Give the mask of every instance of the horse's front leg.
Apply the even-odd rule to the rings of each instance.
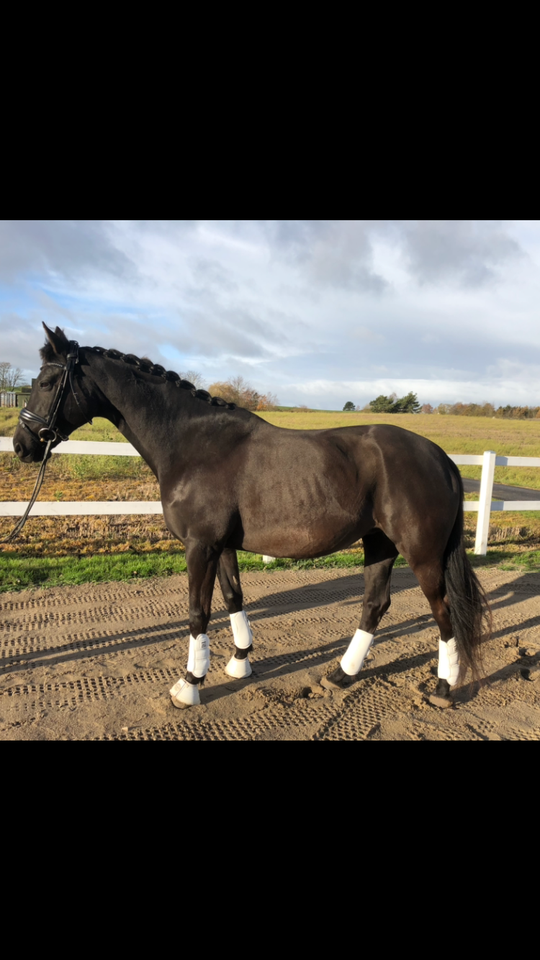
[[[253,651],[253,641],[250,623],[243,608],[243,598],[236,550],[227,548],[223,552],[219,560],[218,575],[224,599],[230,618],[235,644],[235,654],[226,667],[226,674],[235,679],[247,679],[253,674],[248,654]]]
[[[189,612],[190,638],[189,656],[185,681],[180,679],[170,692],[174,706],[182,708],[200,705],[199,685],[203,684],[210,665],[210,642],[206,632],[211,614],[211,604],[220,552],[200,542],[191,542],[186,544],[186,555],[189,583]]]

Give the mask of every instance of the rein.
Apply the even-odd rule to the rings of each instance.
[[[78,406],[82,409],[80,402],[74,387],[73,376],[75,368],[79,362],[79,344],[75,341],[70,341],[67,357],[67,364],[53,363],[46,364],[46,366],[55,366],[63,369],[64,373],[58,386],[50,414],[45,418],[33,413],[27,407],[20,412],[19,423],[35,437],[34,431],[30,429],[29,424],[42,424],[38,434],[41,443],[46,443],[45,452],[32,496],[24,514],[18,522],[9,537],[0,541],[0,545],[10,543],[17,537],[24,527],[39,494],[45,475],[47,465],[52,446],[57,440],[65,441],[69,438],[61,433],[56,426],[62,404],[68,384]]]

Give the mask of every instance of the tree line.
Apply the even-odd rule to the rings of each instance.
[[[394,393],[390,397],[380,396],[362,408],[350,401],[345,404],[343,410],[349,412],[358,412],[392,414],[409,413],[421,413],[429,415],[442,415],[480,417],[503,419],[540,419],[540,407],[507,405],[496,407],[490,403],[481,404],[460,402],[453,404],[441,404],[437,407],[427,404],[421,404],[418,400],[417,394],[411,392],[406,397],[399,399]]]
[[[395,414],[414,414],[422,412],[422,407],[418,400],[417,394],[411,392],[402,398],[398,398],[395,393],[389,396],[382,395],[378,397],[363,408],[358,407],[351,401],[347,402],[344,407],[344,411],[358,411],[372,413]]]
[[[540,419],[540,406],[516,406],[508,405],[496,407],[490,403],[481,404],[460,402],[453,404],[441,404],[437,407],[419,402],[417,394],[411,391],[404,397],[400,398],[394,393],[389,396],[381,395],[361,408],[349,400],[342,409],[346,412],[359,412],[389,414],[417,414],[483,417],[502,419]],[[213,396],[218,396],[230,403],[254,412],[273,411],[279,406],[279,399],[273,393],[260,394],[240,375],[224,381],[211,384],[207,391]],[[23,379],[22,370],[8,362],[0,362],[0,392],[12,392],[22,385]],[[205,389],[205,379],[198,373],[191,370],[180,375],[199,389]]]
[[[439,405],[439,407],[430,411],[434,413],[445,414],[456,416],[483,417],[506,419],[531,419],[540,418],[540,407],[518,406],[509,405],[496,407],[490,403],[480,404],[471,403],[467,404],[459,402],[453,405],[445,404]]]

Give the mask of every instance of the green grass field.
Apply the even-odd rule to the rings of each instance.
[[[63,518],[56,520],[31,520],[16,544],[0,548],[0,592],[40,586],[163,576],[186,571],[182,545],[172,538],[159,517]],[[334,427],[386,423],[398,425],[435,441],[449,454],[481,454],[486,450],[495,450],[499,455],[540,457],[540,421],[516,421],[479,418],[415,415],[392,416],[323,412],[285,411],[260,414],[265,420],[277,426],[292,429],[328,429]],[[53,456],[40,499],[73,501],[92,500],[158,500],[160,491],[151,472],[141,459],[114,457]],[[493,514],[490,532],[490,546],[488,558],[474,558],[475,565],[517,566],[531,570],[540,569],[540,515],[529,511],[516,514]],[[0,500],[29,500],[38,467],[22,464],[12,454],[0,454]],[[108,421],[99,419],[75,432],[72,439],[118,443],[124,439]],[[540,489],[540,468],[497,468],[496,481]],[[295,565],[290,561],[278,561],[269,569],[287,566],[361,566],[364,558],[361,548],[320,560]],[[0,409],[0,436],[12,436],[18,421],[18,411]],[[240,553],[240,569],[263,569],[262,558]],[[472,546],[476,521],[475,514],[466,514],[467,546]],[[7,535],[14,525],[12,520],[0,519],[0,539]],[[461,474],[472,479],[480,478],[481,468],[464,467]]]

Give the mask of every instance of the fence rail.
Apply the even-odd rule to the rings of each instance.
[[[475,554],[486,556],[487,552],[490,516],[492,512],[507,512],[540,511],[540,499],[536,501],[493,501],[494,473],[496,467],[540,467],[540,458],[498,456],[494,451],[487,451],[483,456],[465,455],[448,455],[459,466],[483,466],[479,502],[466,501],[463,508],[467,512],[478,512],[478,518],[475,547]],[[59,502],[38,502],[32,508],[31,517],[89,516],[112,515],[159,515],[163,513],[161,503],[157,501]],[[69,441],[54,449],[52,454],[115,456],[139,457],[138,451],[129,443],[106,443]],[[0,517],[22,517],[27,504],[18,502],[0,502]],[[0,438],[0,452],[13,452],[12,438]]]

